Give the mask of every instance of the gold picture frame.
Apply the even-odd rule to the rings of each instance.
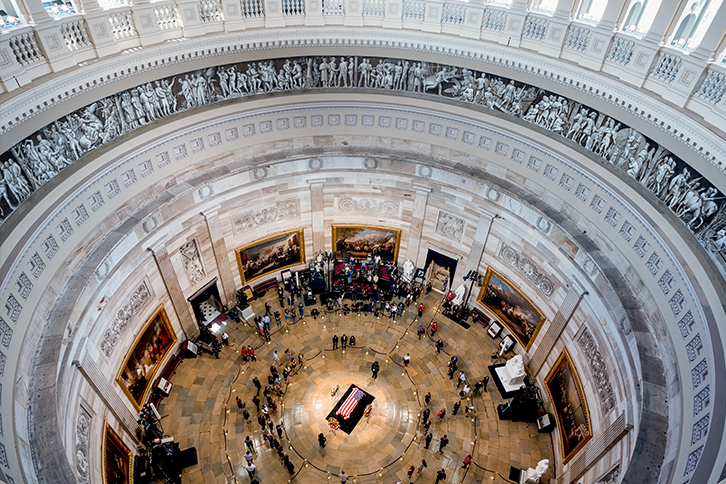
[[[583,389],[578,374],[566,349],[565,348],[545,378],[545,386],[554,408],[560,435],[563,464],[567,464],[570,459],[592,438],[592,431],[589,413]]]
[[[388,227],[367,225],[332,225],[332,240],[333,250],[336,254],[346,252],[357,258],[363,258],[369,255],[380,255],[383,260],[397,262],[400,246],[401,230]],[[391,245],[392,237],[394,240],[392,248]]]
[[[508,328],[527,352],[532,345],[545,320],[543,313],[533,304],[529,298],[525,295],[503,275],[489,266],[486,273],[483,284],[478,296],[477,301],[495,314]]]
[[[170,323],[163,305],[161,305],[146,322],[143,328],[138,334],[133,344],[127,354],[117,374],[116,381],[130,400],[136,409],[140,409],[157,373],[166,357],[176,342],[177,338]]]
[[[277,271],[305,263],[304,230],[302,228],[280,233],[263,238],[235,250],[239,271],[243,285]],[[279,253],[285,246],[289,247],[283,254]]]
[[[131,481],[131,473],[132,451],[123,441],[106,420],[104,426],[102,446],[102,472],[104,484],[129,484]]]

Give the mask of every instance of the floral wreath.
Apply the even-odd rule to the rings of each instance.
[[[335,431],[339,430],[340,428],[340,424],[338,420],[334,417],[332,417],[327,420],[331,429]]]
[[[334,397],[337,393],[339,389],[339,385],[335,385],[337,386],[331,391],[331,397]]]

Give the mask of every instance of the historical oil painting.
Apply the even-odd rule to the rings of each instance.
[[[145,396],[160,366],[177,339],[174,333],[163,306],[160,306],[147,322],[130,349],[118,374],[116,380],[137,409],[141,408]]]
[[[384,227],[352,225],[332,225],[332,236],[335,251],[340,255],[348,253],[355,258],[365,258],[369,255],[377,256],[386,261],[393,261],[397,260],[400,243],[401,230]]]
[[[243,285],[273,272],[304,263],[305,261],[304,249],[303,228],[279,234],[259,240],[236,250],[238,264]]]
[[[485,281],[480,292],[478,301],[492,311],[510,330],[526,350],[530,348],[536,335],[545,319],[540,310],[517,288],[501,274],[490,267],[485,276]]]
[[[131,450],[126,446],[121,438],[113,429],[108,422],[105,422],[104,429],[102,456],[103,478],[104,484],[129,484],[131,481]]]
[[[592,437],[592,433],[587,405],[581,384],[568,352],[564,350],[545,379],[545,386],[553,404],[561,438],[563,463],[567,463],[584,445]]]

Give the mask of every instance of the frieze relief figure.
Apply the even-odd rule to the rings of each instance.
[[[693,172],[689,165],[670,154],[635,130],[586,106],[563,97],[517,81],[453,66],[401,59],[308,56],[298,58],[276,59],[211,67],[149,82],[110,96],[58,119],[14,146],[0,158],[3,173],[0,194],[0,223],[32,193],[66,167],[91,151],[135,129],[178,112],[226,99],[276,91],[333,87],[395,90],[448,97],[500,111],[518,117],[571,140],[614,165],[662,200],[695,233],[706,230],[713,222],[722,208],[723,194]],[[713,248],[714,240],[700,237],[699,242]]]

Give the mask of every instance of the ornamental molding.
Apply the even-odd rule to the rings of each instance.
[[[438,213],[435,229],[435,233],[443,237],[456,242],[460,242],[464,234],[466,227],[466,221],[462,218],[456,216],[450,213],[440,210]]]
[[[604,360],[590,331],[585,327],[577,340],[583,355],[587,361],[594,383],[593,388],[598,395],[603,413],[603,415],[607,415],[616,405],[616,400],[612,385],[610,381],[608,368]]]
[[[237,235],[255,228],[265,225],[284,220],[297,219],[299,215],[298,200],[292,200],[278,203],[271,207],[244,213],[234,218],[233,224]]]
[[[206,275],[202,263],[196,239],[194,239],[182,245],[179,249],[187,276],[192,286],[205,279]]]
[[[132,320],[152,297],[152,293],[147,284],[146,281],[142,281],[130,295],[126,301],[117,312],[115,318],[104,334],[100,344],[100,350],[106,357],[110,356],[124,331]]]
[[[343,197],[337,199],[337,208],[339,212],[351,212],[379,214],[390,216],[400,216],[401,206],[399,202],[387,199],[379,198],[355,197]]]
[[[499,253],[499,258],[506,262],[515,268],[527,278],[545,297],[550,298],[554,292],[556,287],[554,283],[545,275],[542,272],[536,264],[529,259],[520,254],[517,250],[505,243],[502,243]]]
[[[76,465],[76,469],[78,476],[78,484],[90,484],[90,458],[89,454],[90,440],[91,414],[85,409],[83,405],[79,405],[76,421],[76,443],[75,447]]]

